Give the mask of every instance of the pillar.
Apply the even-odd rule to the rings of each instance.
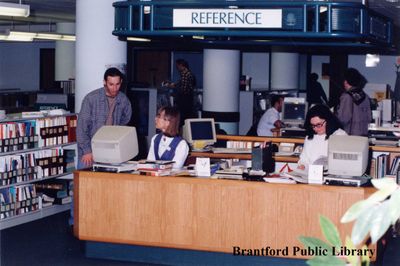
[[[87,93],[103,86],[103,76],[106,69],[113,66],[119,68],[124,71],[127,59],[127,50],[125,41],[119,41],[117,37],[111,34],[114,26],[114,9],[112,4],[116,0],[76,0],[76,72],[75,112],[80,112],[81,102]]]
[[[299,56],[297,53],[281,52],[272,52],[271,55],[271,86],[270,86],[272,90],[276,90],[299,89]]]
[[[203,69],[203,117],[214,117],[216,122],[220,122],[221,128],[225,130],[228,134],[238,135],[239,109],[239,90],[240,68],[240,51],[236,50],[206,49],[204,50]]]
[[[75,79],[75,42],[69,41],[56,41],[55,48],[55,81],[66,81],[70,79]],[[57,29],[57,33],[66,34],[70,34],[75,35],[75,23],[62,23],[57,23],[56,25]]]

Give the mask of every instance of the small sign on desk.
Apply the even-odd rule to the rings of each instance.
[[[210,165],[210,158],[208,158],[198,157],[197,159],[196,157],[195,171],[197,176],[209,177],[211,176]]]

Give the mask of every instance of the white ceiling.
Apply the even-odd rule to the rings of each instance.
[[[42,24],[57,22],[73,22],[75,19],[75,10],[76,0],[22,0],[22,4],[27,4],[31,6],[31,16],[27,18],[13,18],[0,16],[0,24],[14,23],[14,24],[31,22],[32,23],[44,23]],[[340,0],[337,2],[357,2],[364,3],[372,9],[392,19],[396,25],[400,27],[400,0]],[[19,3],[19,0],[0,0],[0,1],[4,2]],[[275,1],[306,1],[304,0],[272,0]],[[307,0],[310,1],[314,0]]]

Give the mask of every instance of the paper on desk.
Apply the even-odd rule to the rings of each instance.
[[[302,183],[308,183],[308,174],[306,171],[298,169],[294,169],[294,170],[288,173],[287,172],[283,173],[281,173],[281,177],[282,176],[292,179],[297,182]]]
[[[274,177],[272,178],[263,178],[265,182],[272,183],[277,183],[292,184],[296,184],[296,181],[293,180],[289,178],[279,177]]]

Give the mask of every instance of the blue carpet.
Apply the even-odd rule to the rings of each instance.
[[[302,266],[306,265],[305,260],[255,256],[233,256],[232,254],[224,253],[186,250],[178,249],[140,246],[94,242],[86,242],[86,254],[88,257],[114,260],[131,261],[144,263],[161,264],[181,266],[192,265],[214,265],[223,266],[260,265],[267,266],[269,265]]]

